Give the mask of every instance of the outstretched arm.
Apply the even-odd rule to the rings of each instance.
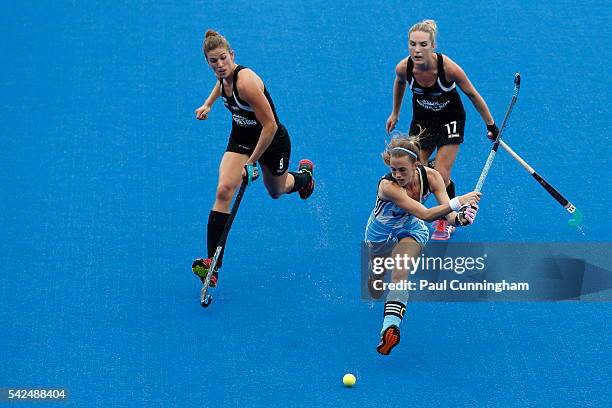
[[[396,72],[396,77],[394,81],[393,92],[393,105],[392,112],[387,121],[386,127],[387,133],[390,133],[395,127],[399,118],[403,97],[405,93],[406,87],[406,79],[405,68],[407,63],[407,59],[404,59],[398,63],[395,70]]]
[[[389,181],[381,181],[379,189],[379,195],[382,199],[391,201],[399,207],[419,218],[428,222],[435,220],[450,213],[454,209],[458,210],[461,205],[470,204],[476,202],[480,199],[480,193],[474,192],[469,193],[460,197],[457,197],[447,203],[430,208],[426,207],[419,202],[409,197],[404,189],[396,184]]]
[[[216,83],[209,96],[204,103],[204,104],[195,110],[195,115],[198,120],[205,120],[208,118],[208,114],[217,98],[221,95],[220,86],[220,82],[216,82]]]

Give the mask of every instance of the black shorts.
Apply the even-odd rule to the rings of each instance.
[[[283,175],[288,169],[291,151],[291,143],[289,135],[284,125],[279,124],[273,140],[271,144],[260,158],[258,162],[269,170],[272,174],[279,176]],[[231,135],[226,148],[226,152],[234,152],[250,156],[254,150],[255,146],[252,142],[248,143],[242,141],[233,135]]]
[[[457,118],[439,119],[424,119],[414,118],[411,123],[410,130],[410,135],[417,135],[423,128],[420,141],[422,149],[433,150],[442,146],[452,144],[459,144],[464,142],[465,116],[458,116]]]

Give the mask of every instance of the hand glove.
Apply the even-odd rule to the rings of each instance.
[[[476,217],[479,208],[477,204],[473,204],[471,205],[466,205],[461,208],[458,213],[455,220],[455,226],[464,226],[469,225],[473,223]]]
[[[490,125],[487,125],[487,136],[491,141],[495,141],[499,133],[499,130],[496,124],[494,123]]]
[[[260,171],[259,170],[257,163],[252,163],[254,164],[247,164],[244,166],[245,172],[245,178],[247,185],[249,185],[259,178]]]

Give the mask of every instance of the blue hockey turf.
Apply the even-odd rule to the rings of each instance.
[[[522,90],[503,139],[585,214],[582,231],[567,226],[569,215],[501,148],[486,182],[477,223],[456,233],[454,241],[474,242],[610,242],[610,77],[608,71],[611,9],[596,1],[510,2],[468,1],[305,2],[276,0],[263,2],[144,1],[114,2],[41,1],[5,4],[0,31],[4,58],[2,79],[3,133],[0,152],[0,227],[2,231],[0,287],[0,387],[65,387],[71,392],[67,407],[350,407],[371,406],[604,407],[612,405],[610,376],[612,336],[611,303],[409,303],[399,346],[386,358],[375,353],[383,306],[359,299],[359,244],[375,199],[377,179],[387,171],[380,157],[386,137],[384,124],[391,110],[394,66],[407,53],[407,28],[420,19],[435,18],[439,27],[438,49],[461,64],[500,124],[511,97],[514,72],[522,73]],[[190,271],[192,259],[204,255],[206,222],[214,198],[219,161],[227,143],[231,117],[219,100],[206,121],[195,121],[193,112],[210,93],[215,80],[200,51],[205,29],[214,27],[230,40],[239,63],[253,68],[263,79],[292,138],[291,168],[304,156],[316,162],[317,190],[307,202],[294,195],[271,200],[261,181],[248,188],[232,230],[214,303],[206,310],[199,306],[199,282]],[[490,149],[483,122],[467,98],[461,95],[467,111],[466,137],[452,175],[461,193],[473,189]],[[412,117],[407,93],[398,127],[405,132]],[[358,377],[353,389],[342,387],[342,376],[349,371]]]

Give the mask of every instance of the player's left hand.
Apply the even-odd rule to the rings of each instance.
[[[490,125],[487,125],[487,136],[491,141],[495,141],[499,133],[499,130],[496,124],[494,123]]]
[[[245,180],[247,184],[248,185],[249,185],[259,178],[260,171],[258,166],[257,163],[248,163],[244,166],[242,174],[243,180]]]
[[[462,207],[459,211],[457,215],[456,222],[455,222],[457,226],[464,226],[469,225],[473,223],[476,217],[479,208],[477,204],[475,203],[471,205],[466,205]]]

